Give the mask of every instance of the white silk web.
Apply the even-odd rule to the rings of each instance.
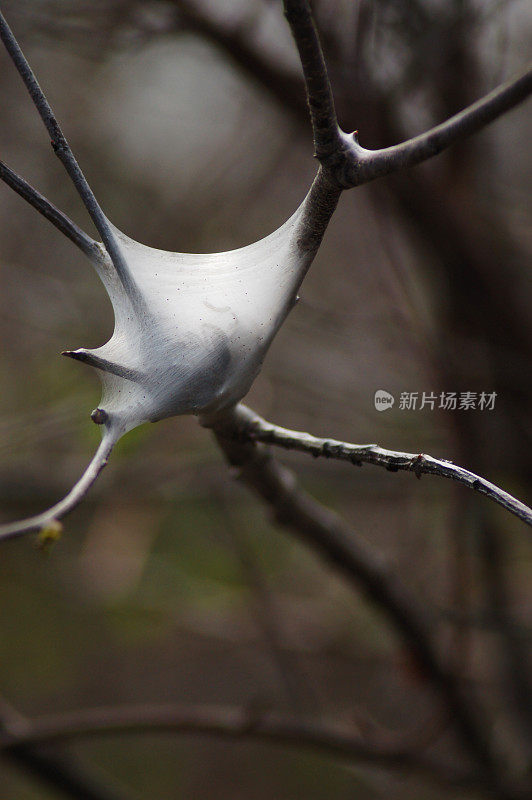
[[[214,414],[237,402],[246,394],[258,372],[272,339],[296,301],[297,291],[310,263],[310,253],[296,243],[308,196],[290,219],[277,230],[260,241],[232,251],[208,254],[171,253],[138,243],[111,226],[141,303],[127,295],[108,258],[95,265],[112,302],[115,316],[114,333],[108,342],[98,349],[69,351],[64,354],[91,364],[97,369],[103,384],[103,396],[96,422],[103,422],[115,438],[143,422],[184,414]]]
[[[35,517],[0,527],[0,538],[10,538],[28,530],[51,527],[80,501],[105,465],[115,443],[123,434],[142,423],[176,415],[195,414],[211,419],[237,403],[248,391],[261,366],[270,343],[297,299],[297,292],[317,249],[316,236],[307,236],[308,216],[313,205],[313,189],[286,223],[261,241],[232,251],[202,255],[166,252],[142,245],[123,234],[107,220],[83,174],[40,87],[13,34],[0,11],[0,35],[51,138],[55,152],[67,170],[102,239],[102,244],[95,242],[58,209],[3,163],[1,177],[49,219],[91,259],[107,291],[114,309],[115,327],[111,339],[98,349],[80,349],[63,353],[96,368],[104,385],[101,406],[92,413],[93,420],[102,426],[102,443],[80,480],[59,503]]]

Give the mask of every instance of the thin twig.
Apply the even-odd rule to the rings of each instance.
[[[344,135],[346,162],[345,171],[342,172],[342,182],[346,187],[353,187],[420,163],[440,153],[456,142],[461,140],[480,130],[528,98],[532,92],[532,66],[504,83],[476,102],[444,122],[424,133],[394,146],[377,150],[367,150],[359,145],[356,136]]]
[[[487,778],[480,773],[464,772],[434,758],[400,749],[379,748],[365,742],[347,726],[319,721],[304,721],[272,712],[258,714],[252,709],[217,706],[145,705],[132,705],[120,707],[96,708],[48,716],[33,720],[27,731],[0,736],[0,748],[7,752],[25,746],[107,735],[159,732],[197,734],[233,739],[258,740],[312,750],[350,762],[371,764],[397,771],[405,770],[418,772],[446,785],[467,786],[474,788],[486,788]]]
[[[532,526],[532,509],[491,482],[449,461],[437,459],[429,455],[406,453],[384,449],[375,444],[359,445],[331,439],[318,438],[307,433],[286,429],[268,422],[244,405],[239,404],[234,412],[238,427],[238,435],[243,438],[281,447],[285,449],[302,451],[315,457],[323,457],[346,461],[356,465],[367,463],[382,467],[391,472],[404,471],[413,472],[418,478],[425,473],[453,480],[489,498],[528,524]]]
[[[487,739],[485,726],[481,723],[473,699],[466,695],[440,658],[432,642],[432,626],[423,609],[381,557],[372,551],[363,539],[334,513],[317,502],[298,486],[292,473],[277,463],[261,445],[238,438],[241,427],[241,412],[233,409],[216,420],[202,420],[204,425],[212,427],[219,444],[229,463],[240,468],[240,478],[272,507],[277,522],[288,528],[314,549],[329,563],[342,574],[380,610],[403,639],[416,662],[441,699],[454,722],[464,745],[479,765],[497,782],[497,768]]]
[[[108,223],[88,183],[77,162],[48,102],[7,22],[0,11],[0,37],[26,87],[37,110],[50,136],[53,150],[63,164],[99,233],[125,291],[130,300],[143,309],[143,301],[137,286]]]
[[[31,205],[43,216],[47,219],[68,238],[94,263],[101,263],[103,255],[99,243],[92,239],[67,216],[28,183],[20,176],[8,167],[5,163],[0,161],[0,178],[18,194]]]
[[[111,429],[106,429],[101,442],[94,456],[82,476],[62,500],[45,511],[35,516],[22,520],[5,524],[0,526],[0,541],[15,538],[32,531],[42,530],[55,523],[72,510],[81,502],[107,463],[110,454],[117,438],[117,434]]]

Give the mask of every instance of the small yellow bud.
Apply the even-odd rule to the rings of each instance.
[[[60,539],[63,529],[62,523],[58,520],[52,520],[51,522],[41,528],[38,534],[37,545],[41,550],[48,551],[54,543]]]

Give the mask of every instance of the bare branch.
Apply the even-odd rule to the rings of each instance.
[[[287,648],[281,624],[282,621],[279,608],[260,563],[248,541],[248,532],[243,532],[236,526],[231,524],[230,507],[224,502],[225,517],[229,519],[229,531],[245,578],[252,594],[252,609],[257,625],[261,632],[270,652],[288,701],[294,712],[300,715],[310,711],[316,705],[311,692],[299,669],[295,654]]]
[[[481,99],[454,116],[423,134],[391,147],[378,150],[366,150],[359,145],[356,137],[344,134],[345,150],[347,162],[342,178],[342,183],[346,188],[353,187],[424,161],[440,153],[451,145],[480,130],[523,101],[532,93],[532,67],[498,87]]]
[[[314,135],[316,156],[343,189],[348,189],[422,162],[440,153],[454,143],[478,131],[526,99],[532,92],[532,67],[495,89],[483,98],[441,124],[423,134],[391,147],[378,150],[368,150],[359,145],[356,131],[353,135],[342,133],[337,124],[333,97],[328,77],[326,65],[308,0],[285,0],[285,13],[291,28],[299,53],[303,68]]]
[[[422,134],[399,144],[379,150],[367,150],[358,144],[357,133],[350,135],[341,132],[337,124],[333,97],[315,23],[307,0],[285,0],[285,12],[297,46],[304,72],[313,130],[316,156],[344,189],[349,189],[404,168],[413,166],[437,155],[454,143],[480,130],[523,101],[532,93],[532,67],[522,73],[498,87],[478,101],[441,124]]]
[[[328,165],[330,157],[336,155],[341,148],[341,136],[336,117],[333,95],[317,30],[310,9],[308,0],[284,0],[285,15],[291,29],[299,54],[303,70],[313,131],[315,154],[321,163]]]
[[[367,743],[347,726],[319,721],[303,721],[271,712],[258,714],[245,708],[215,706],[145,705],[126,706],[89,709],[44,717],[33,721],[26,732],[14,732],[0,738],[0,748],[7,752],[26,746],[113,734],[159,732],[197,734],[233,739],[256,740],[314,750],[349,762],[372,764],[396,771],[407,770],[424,774],[441,783],[460,786],[483,787],[487,785],[487,777],[476,773],[459,771],[454,767],[433,758],[404,750],[379,747]]]
[[[117,439],[118,435],[113,429],[107,428],[101,442],[93,458],[80,479],[62,500],[47,510],[35,516],[22,520],[5,524],[0,526],[0,541],[15,538],[32,531],[42,530],[55,523],[72,510],[82,501],[97,478],[107,463],[108,458]],[[93,411],[93,420],[98,421]]]
[[[456,142],[478,131],[526,99],[532,93],[532,69],[528,69],[495,89],[483,98],[441,124],[418,136],[388,148],[372,150],[361,147],[355,135],[343,133],[337,124],[333,96],[328,77],[326,65],[308,0],[285,0],[285,13],[297,45],[303,68],[313,130],[316,154],[329,174],[343,189],[351,188],[424,161],[440,153]],[[230,55],[240,66],[257,80],[300,119],[301,106],[297,102],[291,76],[285,71],[282,76],[277,67],[257,54],[237,32],[222,32],[219,25],[208,16],[208,12],[190,0],[173,0],[185,14],[186,21]],[[236,42],[239,55],[235,60],[231,51]],[[283,91],[283,83],[290,85],[290,92]]]
[[[308,124],[308,106],[305,101],[303,80],[293,72],[286,68],[270,54],[265,53],[264,48],[258,48],[250,43],[247,28],[237,21],[229,24],[214,14],[209,6],[196,0],[169,0],[178,10],[179,30],[189,30],[202,37],[221,51],[226,58],[271,96],[284,108],[289,110],[300,124]]]
[[[43,92],[5,19],[0,10],[0,37],[24,83],[39,114],[50,136],[53,150],[63,164],[98,231],[126,293],[130,300],[138,306],[143,306],[143,302],[133,277],[111,230],[109,224],[76,160],[68,143]]]
[[[92,262],[97,263],[102,262],[102,252],[98,243],[90,237],[82,230],[67,216],[3,162],[0,161],[0,178],[75,244]]]
[[[519,739],[522,744],[522,753],[529,752],[532,745],[532,676],[529,649],[517,619],[514,619],[510,609],[510,594],[506,572],[508,556],[508,548],[507,543],[485,513],[480,519],[481,529],[479,533],[479,550],[484,576],[487,610],[487,615],[491,622],[494,633],[501,638],[501,667],[506,677],[505,690],[513,707],[515,721],[518,727]]]
[[[109,786],[110,776],[106,775],[104,784],[101,776],[93,775],[91,770],[82,765],[75,756],[60,751],[51,753],[49,749],[37,745],[21,744],[10,749],[4,753],[11,762],[46,785],[75,800],[128,800],[119,788]],[[8,704],[4,699],[0,697],[0,732],[9,735],[24,735],[31,731],[31,724]]]
[[[298,486],[292,473],[276,463],[262,446],[239,438],[241,412],[230,408],[222,418],[201,420],[205,426],[212,427],[219,444],[230,464],[240,467],[240,477],[247,484],[273,508],[277,522],[288,528],[314,549],[358,589],[381,611],[404,641],[416,662],[443,702],[460,735],[464,745],[476,761],[497,782],[496,767],[486,735],[485,726],[480,722],[473,700],[464,693],[454,677],[442,662],[432,642],[432,624],[416,600],[400,582],[382,558],[373,553],[364,540],[335,514],[310,497]]]
[[[384,449],[375,444],[359,445],[331,439],[318,438],[307,433],[289,430],[266,421],[246,406],[239,404],[234,412],[238,427],[238,434],[241,438],[281,447],[290,450],[296,450],[307,453],[315,457],[323,457],[346,461],[356,465],[366,463],[383,467],[391,472],[404,471],[411,471],[419,478],[423,474],[435,475],[453,480],[489,498],[528,524],[532,526],[532,510],[520,501],[487,480],[449,461],[436,459],[429,455],[398,452]]]

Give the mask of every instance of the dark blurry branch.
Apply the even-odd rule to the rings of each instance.
[[[500,641],[501,666],[505,679],[503,683],[518,731],[523,753],[531,752],[532,744],[532,674],[529,648],[523,632],[511,614],[510,590],[506,573],[508,557],[508,547],[501,534],[486,514],[480,516],[481,528],[478,532],[478,546],[483,568],[488,620]]]
[[[353,444],[331,439],[318,438],[307,433],[289,430],[266,421],[246,406],[239,404],[235,410],[236,434],[243,442],[247,439],[307,453],[315,457],[323,457],[346,461],[358,466],[366,463],[383,467],[391,472],[404,471],[411,471],[419,478],[424,474],[435,475],[453,480],[489,498],[528,524],[532,526],[532,510],[521,502],[503,490],[483,478],[448,461],[436,459],[429,455],[405,453],[387,450],[374,444],[362,445]]]
[[[420,604],[401,583],[383,559],[371,550],[363,539],[334,513],[314,500],[298,486],[292,473],[277,463],[262,445],[242,440],[240,433],[240,412],[231,409],[224,418],[213,421],[203,420],[203,424],[212,427],[220,447],[230,464],[239,468],[239,477],[273,509],[276,522],[288,528],[345,577],[359,591],[378,608],[407,646],[415,662],[431,684],[453,722],[464,746],[475,760],[497,784],[497,765],[486,736],[486,728],[480,721],[477,708],[472,698],[464,693],[455,678],[441,661],[433,643],[431,623]]]
[[[26,732],[8,734],[0,737],[0,748],[6,753],[16,752],[20,748],[107,735],[149,733],[198,734],[230,739],[254,740],[312,750],[352,763],[365,763],[396,771],[417,772],[445,785],[483,789],[490,786],[486,774],[459,770],[454,766],[431,757],[403,750],[367,743],[347,726],[319,721],[304,721],[272,712],[258,714],[253,710],[235,707],[163,705],[133,705],[131,706],[96,708],[43,717],[32,721]]]
[[[139,308],[144,305],[138,289],[107,220],[78,164],[47,100],[12,32],[0,11],[0,37],[19,74],[23,81],[50,137],[53,150],[63,164],[99,233],[126,294]]]
[[[248,533],[231,524],[230,511],[227,503],[224,503],[224,515],[229,522],[230,535],[234,545],[242,571],[252,594],[253,613],[258,627],[271,654],[271,658],[276,667],[288,703],[295,713],[300,714],[309,713],[315,705],[308,686],[298,666],[296,654],[288,647],[283,634],[281,611],[271,590],[266,575],[248,540]]]
[[[251,44],[247,31],[239,25],[232,25],[225,22],[200,0],[170,0],[178,11],[178,25],[180,30],[184,29],[199,35],[217,48],[252,81],[259,85],[283,107],[293,113],[298,121],[308,123],[308,109],[305,102],[303,81],[291,71],[285,68],[273,55],[265,53],[263,49],[255,47]]]
[[[33,517],[6,524],[0,526],[0,541],[15,538],[32,531],[46,531],[47,527],[57,525],[57,521],[74,509],[83,499],[105,466],[115,442],[115,436],[106,432],[92,460],[81,477],[63,499],[45,511]]]
[[[70,797],[74,800],[127,800],[126,795],[109,785],[109,776],[105,775],[105,784],[89,770],[77,762],[74,757],[60,752],[51,752],[50,748],[28,744],[21,744],[4,751],[3,755],[14,764],[63,796]],[[30,723],[11,708],[4,701],[0,700],[0,736],[24,736],[31,732],[32,728]]]
[[[127,796],[109,786],[109,776],[105,775],[105,783],[98,779],[73,759],[64,755],[47,752],[37,746],[29,745],[22,745],[18,747],[14,747],[6,752],[6,756],[15,764],[23,768],[26,775],[30,774],[35,776],[39,781],[64,796],[73,798],[73,800],[128,800]]]
[[[452,495],[449,518],[447,523],[446,550],[446,569],[448,577],[448,592],[451,612],[448,648],[452,659],[454,673],[463,678],[472,672],[474,626],[471,622],[472,610],[472,598],[474,583],[473,564],[471,543],[473,538],[470,521],[473,509],[473,496],[463,497],[458,486],[454,486]]]
[[[21,177],[8,167],[5,163],[0,161],[0,178],[18,194],[47,219],[68,238],[93,262],[100,262],[103,255],[99,244],[78,227],[72,220],[49,201]]]

